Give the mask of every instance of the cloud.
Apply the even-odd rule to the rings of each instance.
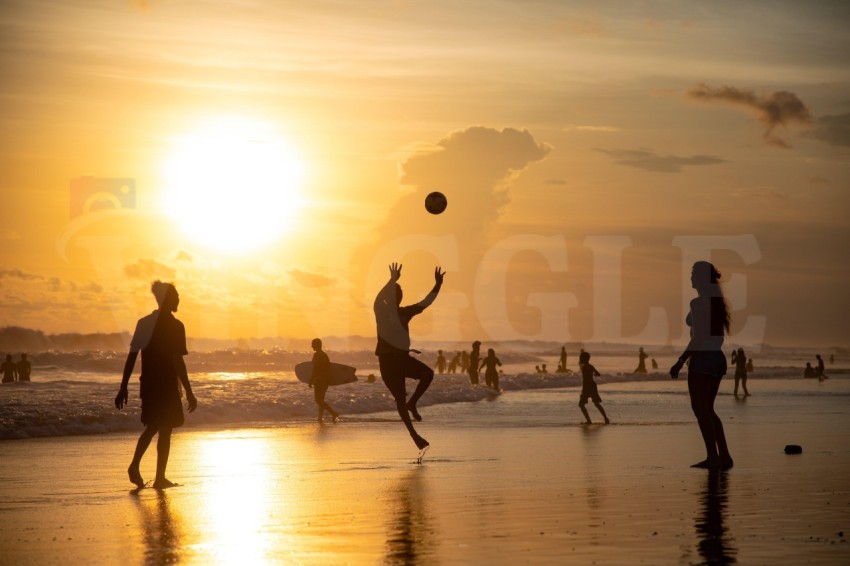
[[[831,186],[832,184],[828,179],[818,175],[808,177],[807,181],[811,184],[816,185],[822,185]]]
[[[401,164],[401,183],[422,188],[427,192],[446,186],[464,187],[471,183],[479,190],[492,190],[493,186],[526,167],[530,163],[543,159],[552,149],[546,144],[537,143],[528,131],[506,128],[500,131],[496,129],[477,126],[453,133],[438,142],[433,149],[417,152]]]
[[[617,132],[621,131],[621,128],[612,126],[592,125],[572,125],[572,124],[563,128],[564,131],[584,131],[606,133],[610,133]]]
[[[300,285],[307,287],[328,287],[335,281],[331,278],[321,274],[298,269],[291,269],[288,273]]]
[[[16,268],[11,269],[0,269],[0,279],[6,278],[10,278],[24,280],[26,281],[41,280],[45,278],[41,275],[29,273]]]
[[[565,185],[568,183],[564,180],[559,178],[550,178],[545,181],[545,184],[550,185],[558,185],[560,186]]]
[[[830,145],[843,146],[850,146],[850,113],[846,113],[839,115],[830,115],[822,116],[818,118],[815,126],[809,134],[812,137]]]
[[[135,263],[124,265],[124,274],[133,279],[137,279],[151,281],[158,279],[171,281],[175,278],[176,272],[174,269],[169,267],[154,260],[141,258]]]
[[[708,155],[679,156],[671,155],[660,155],[651,150],[642,148],[634,150],[618,149],[605,149],[595,148],[596,151],[606,154],[618,164],[647,171],[669,173],[681,172],[682,168],[686,166],[695,166],[714,165],[729,162],[719,157]]]
[[[813,120],[811,113],[804,103],[796,94],[786,91],[779,91],[762,94],[757,94],[753,91],[729,86],[722,86],[718,88],[712,88],[702,82],[685,93],[690,98],[705,102],[719,102],[743,107],[753,113],[765,128],[764,138],[766,143],[775,147],[788,148],[792,147],[787,142],[773,133],[777,126],[786,126],[793,123],[810,124]]]
[[[175,259],[178,261],[192,262],[194,258],[193,257],[193,256],[184,250],[179,250],[177,254]]]
[[[510,202],[509,187],[512,180],[529,165],[545,158],[551,151],[551,146],[536,141],[529,131],[510,128],[499,129],[477,126],[451,133],[431,146],[422,146],[400,164],[400,183],[414,189],[397,201],[390,209],[379,236],[384,240],[411,233],[442,235],[451,232],[462,238],[476,238],[482,235],[499,215],[502,208]],[[425,196],[432,191],[444,192],[448,200],[448,210],[436,218],[426,213],[423,204]]]

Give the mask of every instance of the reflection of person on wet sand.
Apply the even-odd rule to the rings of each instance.
[[[727,474],[716,470],[709,470],[706,487],[702,494],[702,512],[696,520],[695,525],[696,534],[698,539],[698,551],[705,564],[729,565],[735,563],[735,549],[730,547],[727,535],[728,528],[724,524],[724,516],[728,504],[727,489]]]
[[[329,356],[322,350],[322,341],[318,338],[314,338],[311,343],[314,353],[312,360],[312,372],[309,384],[314,390],[314,399],[318,407],[318,415],[317,419],[319,423],[323,423],[323,416],[325,409],[331,415],[334,422],[338,421],[339,415],[325,400],[325,396],[330,384],[330,374],[331,370]]]
[[[685,362],[689,360],[688,387],[692,409],[697,419],[706,449],[706,459],[692,466],[702,468],[729,469],[734,465],[729,452],[722,423],[713,408],[722,378],[727,369],[726,357],[721,350],[724,339],[724,333],[729,331],[730,315],[719,282],[720,274],[710,262],[700,261],[692,266],[691,283],[699,296],[690,302],[690,311],[685,321],[691,328],[691,338],[684,352],[670,370],[671,377],[676,380]]]
[[[16,364],[12,359],[12,354],[7,354],[4,362],[0,365],[0,369],[3,373],[2,383],[8,383],[16,381],[17,368]]]
[[[438,354],[434,370],[435,369],[437,373],[441,374],[445,373],[446,367],[446,359],[444,355],[442,350],[438,350]]]
[[[469,360],[468,373],[470,377],[470,381],[472,385],[477,385],[479,382],[479,377],[478,373],[479,369],[480,351],[481,341],[474,341],[472,344],[472,350],[469,356]]]
[[[637,367],[633,373],[647,373],[647,369],[645,363],[646,358],[647,359],[648,355],[644,351],[643,347],[640,347],[638,356],[639,358],[639,362]]]
[[[743,348],[738,348],[737,350],[733,350],[731,358],[732,363],[735,364],[735,374],[734,395],[737,396],[740,382],[743,389],[744,396],[749,396],[746,383],[747,379],[747,370],[746,366],[747,360]]]
[[[144,500],[136,493],[133,499],[139,513],[145,546],[145,564],[175,564],[185,562],[184,552],[187,547],[182,544],[182,533],[180,527],[180,517],[174,517],[168,497],[168,493],[164,491],[158,491],[156,501],[148,499]],[[152,508],[155,503],[156,509]]]
[[[30,382],[31,367],[31,363],[27,360],[27,355],[22,352],[20,361],[16,364],[16,369],[18,376],[18,381],[23,381]]]
[[[499,374],[496,366],[501,366],[502,364],[496,355],[493,348],[488,349],[488,354],[480,363],[479,370],[485,367],[485,381],[487,385],[493,388],[497,392],[501,391],[499,384]]]
[[[418,449],[426,448],[430,444],[416,432],[412,424],[411,416],[418,421],[422,420],[415,406],[432,382],[434,374],[432,369],[410,355],[410,345],[409,324],[410,320],[431,305],[437,296],[443,283],[444,273],[439,267],[434,269],[435,285],[425,298],[419,302],[405,307],[400,307],[403,295],[401,286],[397,282],[401,276],[402,265],[394,263],[390,265],[390,279],[379,292],[374,303],[374,310],[377,328],[377,344],[375,353],[378,357],[380,370],[383,381],[394,397],[398,411]],[[406,402],[405,378],[418,379],[418,384],[410,400]]]
[[[384,562],[388,564],[403,564],[408,565],[439,563],[434,559],[435,547],[433,519],[428,514],[430,507],[422,475],[425,468],[416,466],[401,478],[397,487],[394,491],[397,508],[391,510],[387,527],[387,552]]]
[[[172,312],[177,312],[179,296],[174,285],[157,281],[150,287],[160,308],[138,321],[131,343],[119,391],[115,399],[116,408],[121,409],[128,401],[128,383],[140,350],[142,354],[142,372],[140,378],[140,395],[142,402],[141,421],[146,426],[138,440],[133,459],[128,469],[129,480],[141,489],[145,484],[139,469],[141,460],[154,436],[158,434],[156,474],[153,487],[161,490],[175,485],[164,476],[169,455],[172,429],[183,425],[184,417],[178,387],[178,379],[185,389],[190,413],[196,409],[197,403],[189,381],[183,356],[187,355],[185,329],[182,323],[173,316]]]
[[[603,417],[606,424],[610,422],[601,404],[601,398],[598,392],[598,388],[593,378],[601,375],[589,361],[591,356],[588,352],[582,351],[579,357],[579,362],[582,375],[582,390],[580,396],[579,406],[586,420],[586,424],[593,424],[585,405],[590,398]]]

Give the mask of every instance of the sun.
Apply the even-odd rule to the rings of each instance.
[[[164,185],[162,193],[162,205],[167,214],[198,244],[221,252],[238,253],[253,250],[278,240],[285,233],[293,229],[302,205],[301,189],[305,167],[295,150],[284,141],[271,124],[251,119],[227,117],[208,120],[192,132],[175,140],[174,147],[163,168]]]

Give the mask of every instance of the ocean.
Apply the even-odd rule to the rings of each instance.
[[[87,435],[140,430],[140,403],[138,397],[138,362],[130,384],[130,404],[122,410],[115,409],[113,403],[121,378],[126,352],[48,352],[29,356],[33,363],[32,382],[5,384],[0,388],[0,440],[56,436]],[[293,368],[296,362],[310,360],[310,353],[277,351],[223,351],[194,353],[185,358],[199,407],[187,420],[187,427],[232,427],[281,424],[312,420],[316,413],[311,390],[295,378]],[[669,350],[656,353],[647,348],[650,359],[657,358],[659,368],[654,370],[647,359],[648,374],[632,374],[637,364],[636,351],[619,349],[594,354],[591,361],[603,375],[596,379],[606,406],[619,407],[620,415],[612,407],[610,417],[639,423],[650,417],[641,413],[641,395],[653,395],[653,403],[668,397],[687,395],[684,373],[677,384],[666,373],[677,354]],[[769,380],[771,396],[844,395],[849,369],[827,365],[828,379],[822,384],[801,378],[805,361],[816,361],[812,349],[785,349],[752,355],[756,363],[747,383],[752,394],[765,395],[760,384]],[[576,354],[568,355],[568,373],[552,373],[558,362],[557,352],[497,351],[503,362],[500,385],[506,394],[535,390],[555,390],[554,397],[577,397],[580,384]],[[358,382],[330,388],[326,400],[348,420],[387,413],[386,418],[396,418],[393,400],[381,382],[374,354],[365,351],[329,352],[332,361],[357,366]],[[494,400],[493,392],[482,385],[473,387],[465,374],[438,374],[432,386],[420,402],[420,407]],[[522,402],[520,413],[504,416],[521,422],[526,418],[564,419],[566,400],[553,409]],[[420,358],[433,367],[437,353],[425,351]],[[730,371],[724,382],[721,393],[731,393],[733,381]],[[686,402],[676,399],[675,404],[684,406],[683,420],[691,419]],[[547,363],[549,373],[537,373],[535,367]],[[589,404],[592,418],[595,409]]]

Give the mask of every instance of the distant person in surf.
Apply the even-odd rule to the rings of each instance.
[[[690,309],[685,322],[690,327],[691,337],[685,350],[670,370],[671,377],[676,380],[684,364],[688,361],[688,388],[692,409],[696,417],[706,449],[706,458],[691,467],[725,470],[733,467],[733,461],[729,451],[722,422],[714,410],[714,404],[722,378],[727,370],[726,357],[721,350],[725,334],[729,332],[731,317],[719,282],[720,274],[710,262],[698,261],[692,266],[691,283],[699,296],[690,302]]]
[[[7,354],[4,362],[0,365],[0,369],[3,373],[2,383],[10,383],[16,381],[17,371],[17,367],[15,363],[12,358],[12,354]]]
[[[817,377],[816,373],[815,368],[813,368],[810,362],[806,362],[806,367],[804,368],[803,377],[806,378],[813,378]]]
[[[746,383],[747,377],[747,358],[742,347],[736,350],[733,350],[731,358],[732,363],[735,364],[735,374],[734,395],[738,396],[739,383],[742,384],[744,396],[749,396]]]
[[[323,423],[323,416],[325,409],[331,415],[334,422],[339,421],[339,415],[325,400],[325,396],[330,384],[331,363],[327,354],[323,351],[321,338],[314,338],[311,343],[314,353],[312,360],[312,374],[308,385],[314,389],[314,399],[318,408],[318,415],[317,419],[319,423]]]
[[[485,368],[485,382],[497,392],[501,392],[499,385],[499,375],[497,367],[502,365],[501,361],[496,357],[494,349],[488,349],[488,354],[480,363],[479,372],[481,368]]]
[[[594,376],[600,376],[600,374],[593,365],[589,363],[591,355],[587,352],[582,350],[579,357],[579,361],[582,377],[582,390],[580,395],[579,406],[585,418],[585,424],[593,424],[586,407],[588,399],[592,400],[594,404],[604,418],[604,423],[609,425],[610,421],[601,404],[602,401],[599,395],[597,385],[594,380]]]
[[[477,385],[479,382],[479,374],[480,350],[481,342],[476,340],[472,344],[472,349],[469,355],[468,375],[470,376],[470,381],[472,385]]]
[[[446,359],[444,355],[442,350],[438,350],[438,354],[434,370],[435,369],[437,373],[441,374],[445,373],[447,364]]]
[[[431,291],[418,303],[402,307],[403,292],[398,282],[401,276],[402,264],[393,263],[389,266],[390,278],[377,295],[373,306],[376,319],[377,333],[377,344],[375,352],[379,361],[379,367],[382,379],[394,397],[398,412],[416,446],[421,450],[429,446],[428,442],[418,434],[412,424],[411,416],[417,421],[423,420],[417,410],[417,403],[433,381],[434,373],[429,366],[411,356],[409,325],[412,318],[422,312],[433,303],[440,291],[445,273],[438,266],[434,272],[435,284]],[[410,399],[406,400],[405,378],[418,379],[418,384]]]
[[[823,360],[820,354],[816,355],[817,362],[816,375],[819,380],[828,379],[825,373],[825,365]]]
[[[637,367],[633,373],[647,373],[647,369],[645,364],[645,360],[649,357],[644,351],[643,347],[640,347],[638,355],[639,358],[639,362]]]
[[[29,382],[31,373],[31,365],[27,358],[27,354],[21,353],[21,358],[16,365],[16,369],[18,376],[18,381],[24,381]]]
[[[155,281],[151,288],[159,308],[137,322],[125,365],[121,384],[115,400],[115,407],[121,410],[128,402],[128,384],[140,350],[142,354],[142,367],[140,379],[141,420],[145,427],[138,440],[134,455],[128,470],[129,480],[139,488],[146,486],[140,472],[140,462],[154,436],[158,434],[156,473],[153,485],[154,489],[164,489],[177,485],[166,478],[165,474],[169,456],[172,430],[185,424],[178,383],[182,384],[186,394],[189,412],[195,412],[197,401],[192,391],[183,357],[187,354],[185,329],[183,324],[171,314],[177,311],[180,297],[172,284]]]
[[[457,373],[461,357],[461,355],[458,351],[451,359],[448,364],[448,368],[447,369],[448,373],[452,374]]]

